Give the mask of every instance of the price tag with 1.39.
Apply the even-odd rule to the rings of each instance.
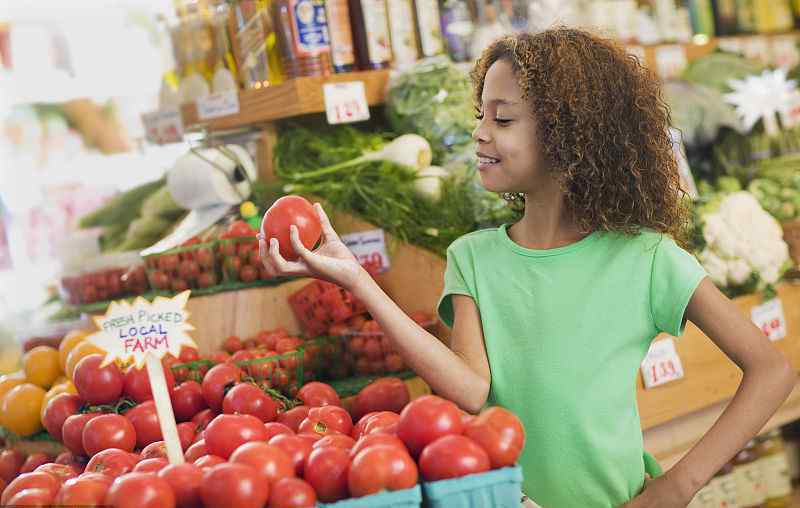
[[[386,246],[384,230],[380,229],[373,230],[342,235],[342,242],[349,248],[361,265],[365,267],[371,273],[382,273],[389,269],[390,264]]]
[[[781,300],[777,297],[763,304],[755,307],[751,311],[751,319],[756,326],[772,341],[776,341],[785,337],[787,333],[787,328]]]
[[[674,339],[671,337],[670,337],[653,342],[641,366],[642,375],[645,387],[649,389],[669,382],[678,380],[684,377],[684,373],[681,361],[676,349]]]

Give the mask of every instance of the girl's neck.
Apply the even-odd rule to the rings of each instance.
[[[581,231],[577,223],[564,202],[563,193],[559,191],[553,192],[525,193],[525,208],[523,218],[508,229],[511,240],[524,247],[534,249],[553,249],[574,243],[585,237],[587,233]]]

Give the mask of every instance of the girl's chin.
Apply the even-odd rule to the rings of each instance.
[[[483,173],[480,173],[480,179],[481,185],[486,191],[494,193],[503,193],[514,192],[506,187],[508,186],[501,185],[491,180],[494,180]]]

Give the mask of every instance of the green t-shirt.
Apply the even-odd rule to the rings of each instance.
[[[505,407],[519,415],[526,430],[526,445],[520,460],[524,473],[523,491],[544,508],[615,508],[635,497],[643,485],[646,463],[636,397],[638,370],[653,338],[661,331],[677,336],[683,332],[683,312],[705,272],[694,257],[679,247],[671,238],[649,231],[633,236],[598,231],[569,246],[545,250],[527,249],[511,241],[505,226],[466,235],[453,243],[448,250],[444,292],[438,310],[444,323],[453,326],[452,294],[472,296],[479,309],[491,373],[489,404]]]

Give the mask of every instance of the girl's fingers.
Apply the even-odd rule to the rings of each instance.
[[[290,225],[290,239],[292,246],[299,257],[303,260],[308,264],[310,264],[310,259],[309,258],[313,256],[313,253],[307,249],[300,239],[299,235],[299,231],[296,225]]]
[[[316,210],[319,217],[323,234],[323,238],[326,243],[339,240],[339,237],[332,226],[328,217],[321,204],[319,203],[315,203],[314,206]]]
[[[269,258],[276,270],[278,274],[286,276],[302,276],[309,275],[309,269],[305,262],[291,262],[284,259],[279,250],[279,244],[276,238],[270,239],[269,254]]]

